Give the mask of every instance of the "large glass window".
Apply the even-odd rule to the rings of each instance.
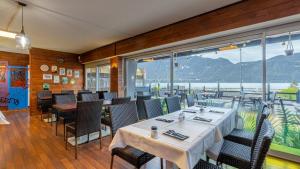
[[[94,92],[96,91],[96,67],[92,67],[94,68],[86,68],[86,89],[91,91]]]
[[[98,67],[98,85],[99,83],[98,90],[101,91],[109,91],[110,87],[110,65],[102,65]]]
[[[281,34],[273,35],[267,37],[266,41],[267,75],[267,91],[269,99],[273,99],[275,91],[276,93],[276,98],[274,108],[274,112],[270,118],[276,131],[275,138],[272,143],[271,149],[300,156],[300,116],[299,97],[299,93],[300,71],[300,32],[288,32]]]
[[[150,94],[157,97],[161,96],[165,96],[170,94],[170,56],[161,56],[157,57],[150,57],[139,59],[133,59],[127,60],[127,94],[133,97],[140,95]]]
[[[174,62],[174,89],[180,92],[187,91],[191,93],[196,93],[200,91],[214,91],[230,93],[230,92],[238,94],[241,90],[247,93],[256,93],[260,94],[262,90],[262,73],[261,69],[262,65],[261,40],[252,40],[250,41],[240,42],[203,49],[194,49],[196,50],[182,52],[175,55]]]

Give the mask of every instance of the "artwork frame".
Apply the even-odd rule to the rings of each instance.
[[[62,84],[68,84],[68,77],[62,77]]]
[[[73,70],[71,69],[67,69],[67,75],[68,77],[72,77],[73,73]]]
[[[80,78],[80,71],[78,70],[74,70],[74,77],[76,78]]]
[[[52,74],[43,74],[43,80],[52,80]]]
[[[52,65],[51,68],[51,72],[54,73],[58,73],[58,67],[56,65]]]
[[[59,75],[64,76],[65,74],[65,68],[59,68]]]
[[[53,83],[58,84],[60,83],[60,79],[59,75],[54,75],[53,78]]]

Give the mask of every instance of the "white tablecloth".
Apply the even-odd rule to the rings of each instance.
[[[167,119],[174,119],[175,121],[171,123],[162,122],[152,119],[147,120],[128,126],[122,128],[118,130],[111,143],[109,148],[110,152],[113,148],[120,147],[124,147],[128,145],[162,158],[175,164],[182,169],[192,169],[199,160],[205,151],[216,143],[222,140],[223,136],[229,133],[235,126],[235,112],[231,109],[207,107],[203,113],[198,112],[194,114],[192,113],[185,113],[185,120],[179,123],[178,119],[179,111],[160,117]],[[168,130],[174,130],[182,134],[189,136],[189,138],[183,141],[178,140],[168,136],[163,135],[162,133]],[[157,126],[159,135],[158,139],[154,139],[150,137],[151,129],[150,131],[151,126]],[[212,119],[212,122],[205,122],[192,120],[196,116]],[[225,112],[223,113],[213,113],[208,111],[210,110],[215,110]],[[188,109],[199,110],[196,106]]]

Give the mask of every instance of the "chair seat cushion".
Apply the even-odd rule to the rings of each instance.
[[[116,155],[121,158],[128,162],[137,167],[139,167],[146,163],[155,157],[156,156],[154,156],[150,154],[139,150],[130,146],[126,146],[125,148],[114,148],[112,151],[112,155]]]
[[[221,169],[221,168],[215,165],[202,160],[200,160],[193,169]]]
[[[221,149],[218,159],[219,162],[230,165],[234,167],[241,168],[245,169],[250,168],[251,147],[236,143],[226,140],[225,140]]]
[[[225,137],[223,137],[227,140],[237,143],[242,144],[247,146],[251,146],[252,144],[252,142],[254,137],[254,133],[252,132],[246,131],[242,129],[234,129],[230,134]]]

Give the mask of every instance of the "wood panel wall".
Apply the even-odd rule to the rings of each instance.
[[[15,53],[0,51],[0,61],[8,61],[8,65],[13,66],[25,66],[29,65],[29,55],[27,54],[23,54]]]
[[[115,43],[116,49],[110,48],[107,46],[114,46],[114,44],[98,48],[90,52],[85,53],[83,56],[85,62],[88,62],[104,58],[136,51],[166,44],[210,34],[246,26],[255,24],[292,15],[299,14],[300,12],[300,0],[245,0],[238,3],[225,7],[188,19],[139,35]]]
[[[55,51],[35,48],[31,48],[29,56],[31,80],[30,78],[30,111],[31,115],[38,114],[37,107],[37,92],[41,90],[44,82],[50,84],[50,90],[55,93],[59,93],[62,89],[69,90],[73,90],[77,91],[83,88],[83,65],[78,62],[78,55],[74,54]],[[61,82],[61,75],[60,78],[60,84],[54,84],[53,80],[43,80],[43,73],[55,75],[51,71],[51,65],[57,65],[59,69],[61,67],[68,69],[73,69],[73,77],[75,80],[75,84],[71,84],[63,85]],[[50,69],[48,72],[42,72],[39,67],[44,64],[48,65]],[[75,79],[74,77],[74,70],[80,70],[80,79]],[[56,60],[60,58],[64,59],[64,62],[61,64]],[[70,77],[69,80],[70,83]]]

